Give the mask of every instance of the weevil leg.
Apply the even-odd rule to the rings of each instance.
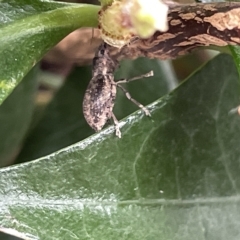
[[[147,108],[145,107],[140,103],[131,97],[130,93],[123,87],[121,85],[117,84],[117,85],[125,94],[127,98],[140,108],[144,111],[147,116],[151,116],[151,115]]]
[[[147,116],[151,116],[150,112],[140,103],[131,97],[130,93],[122,86],[119,84],[124,83],[128,83],[128,82],[137,80],[145,77],[149,77],[153,76],[153,71],[151,71],[147,73],[142,75],[127,79],[122,79],[118,81],[116,81],[116,85],[125,93],[126,97],[140,108],[144,111]]]
[[[114,122],[115,126],[116,136],[120,138],[121,138],[121,133],[119,125],[119,123],[113,112],[112,111],[111,116]]]
[[[118,81],[116,81],[117,84],[126,83],[131,82],[129,81],[134,81],[140,79],[153,76],[153,71],[151,71],[147,73],[142,75],[127,79],[121,79]]]

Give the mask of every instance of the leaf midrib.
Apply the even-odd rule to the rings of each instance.
[[[184,200],[178,199],[169,199],[171,200],[163,199],[150,199],[128,200],[121,201],[113,200],[106,200],[98,201],[90,199],[86,199],[86,200],[74,198],[75,199],[62,199],[58,200],[54,199],[48,199],[30,198],[27,195],[26,199],[11,200],[16,198],[16,196],[7,197],[0,197],[0,209],[4,210],[4,207],[13,206],[24,206],[37,208],[42,207],[47,207],[51,206],[55,207],[64,206],[67,208],[73,207],[77,209],[81,209],[85,206],[110,206],[114,207],[119,206],[136,205],[153,206],[151,205],[158,206],[181,206],[202,205],[215,204],[219,204],[240,203],[240,195],[234,195],[236,196],[220,197],[204,198],[188,199]],[[23,196],[20,197],[23,198]]]

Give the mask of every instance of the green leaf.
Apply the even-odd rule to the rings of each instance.
[[[47,1],[13,0],[9,1],[4,0],[0,2],[1,15],[0,22],[0,67],[0,104],[2,103],[27,73],[41,58],[46,52],[68,34],[74,30],[81,27],[92,27],[97,26],[97,13],[100,7],[86,4],[64,4],[55,2]]]
[[[23,162],[38,158],[42,156],[46,155],[84,139],[94,133],[94,132],[88,125],[83,117],[82,108],[83,97],[88,83],[91,78],[91,68],[79,68],[73,72],[48,107],[42,119],[28,137],[18,158],[17,162]],[[141,75],[141,73],[146,73],[153,69],[155,74],[154,77],[143,79],[126,84],[125,88],[128,89],[132,96],[144,105],[148,104],[169,92],[169,82],[171,82],[172,74],[164,74],[169,71],[169,67],[164,63],[160,63],[159,60],[152,60],[145,58],[141,58],[134,61],[128,60],[123,61],[119,70],[116,76],[116,80],[127,76],[131,77]],[[129,101],[120,89],[115,103],[114,112],[119,120],[120,120],[139,108],[137,106]],[[143,93],[142,89],[146,89]]]
[[[240,151],[239,147],[240,121],[238,116],[228,114],[229,110],[239,103],[238,90],[239,86],[237,72],[231,57],[227,55],[220,55],[194,74],[176,90],[148,106],[152,114],[152,118],[148,118],[138,111],[121,122],[123,135],[121,140],[114,136],[112,126],[83,141],[35,161],[6,168],[0,170],[0,226],[11,228],[41,239],[140,239],[156,240],[161,239],[197,240],[208,239],[239,239],[239,210],[240,166],[239,161]]]
[[[228,46],[231,52],[237,68],[239,75],[240,77],[240,47],[238,46]]]
[[[82,67],[74,70],[70,75],[66,82],[56,94],[52,101],[47,107],[41,120],[31,133],[26,140],[17,162],[28,161],[45,155],[53,152],[77,142],[85,138],[94,132],[88,125],[83,116],[82,104],[83,100],[83,96],[89,81],[91,78],[91,67]]]
[[[0,167],[4,166],[10,162],[18,153],[21,146],[20,145],[23,139],[30,124],[31,119],[34,107],[35,99],[35,95],[37,87],[37,72],[34,68],[23,80],[16,88],[6,100],[0,107]]]

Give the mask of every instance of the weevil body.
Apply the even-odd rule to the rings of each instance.
[[[119,81],[115,82],[114,79],[114,72],[118,66],[118,62],[111,57],[106,43],[99,46],[99,48],[93,60],[92,78],[90,81],[84,96],[83,105],[83,113],[86,120],[89,125],[96,131],[100,131],[106,123],[108,119],[112,118],[114,122],[116,131],[116,135],[121,139],[121,133],[118,121],[113,113],[113,109],[117,91],[118,86],[125,94],[127,98],[143,110],[145,114],[150,116],[150,112],[141,104],[134,99],[130,95],[125,88],[119,84],[124,83],[146,77],[154,76],[152,71],[146,74],[136,77],[129,79],[123,79]]]
[[[114,106],[114,102],[116,97],[117,87],[116,83],[114,81],[114,72],[118,65],[118,62],[109,57],[109,52],[104,42],[99,48],[93,60],[93,65],[92,76],[93,76],[86,90],[83,102],[83,113],[86,120],[89,125],[96,131],[100,131],[106,123],[108,119],[112,118],[112,111]]]

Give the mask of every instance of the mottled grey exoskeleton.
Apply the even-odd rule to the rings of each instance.
[[[124,92],[129,100],[130,100],[140,107],[146,114],[146,115],[150,115],[149,111],[142,105],[135,100],[131,98],[130,94],[118,83],[124,83],[138,79],[144,77],[148,77],[153,75],[152,71],[147,74],[137,77],[130,79],[124,79],[117,82],[114,81],[114,73],[118,65],[117,61],[110,57],[109,51],[106,43],[103,43],[98,49],[93,60],[92,78],[88,86],[84,96],[83,105],[83,113],[86,120],[89,125],[96,131],[100,131],[106,123],[108,119],[112,118],[114,122],[116,130],[116,135],[121,139],[121,134],[118,121],[113,113],[113,109],[117,91],[117,87],[121,88]]]

